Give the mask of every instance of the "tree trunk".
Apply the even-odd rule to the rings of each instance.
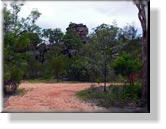
[[[142,83],[143,87],[142,92],[142,97],[146,102],[147,100],[147,37],[145,36],[146,34],[146,32],[142,32],[144,33],[142,39],[142,59],[143,67],[142,72],[143,70],[142,75],[142,79],[143,77]]]
[[[107,76],[107,72],[106,74],[107,70],[106,66],[107,68],[106,63],[106,59],[105,61],[104,64],[105,62],[104,67],[104,92],[106,92],[106,88]]]
[[[142,29],[142,61],[143,65],[142,72],[142,97],[145,102],[147,102],[147,96],[148,98],[147,93],[147,38],[146,19],[145,6],[144,4],[140,2],[141,3],[137,4],[136,5],[139,11],[138,13],[138,17],[141,23]]]
[[[59,81],[59,73],[56,72],[56,77],[58,83]]]

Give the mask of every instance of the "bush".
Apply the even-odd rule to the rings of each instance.
[[[93,102],[97,104],[99,106],[105,107],[107,108],[111,106],[140,106],[141,98],[141,85],[139,84],[134,85],[136,86],[111,86],[107,87],[107,92],[103,92],[103,87],[88,88],[88,89],[79,92],[75,95],[78,97],[82,100],[87,101]]]

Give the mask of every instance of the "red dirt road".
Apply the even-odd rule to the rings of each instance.
[[[4,112],[106,112],[106,108],[99,107],[94,104],[90,103],[86,103],[80,100],[75,96],[76,92],[77,92],[89,87],[93,83],[32,83],[24,82],[18,87],[23,88],[25,88],[26,92],[27,91],[24,95],[12,96],[5,102],[4,107]]]

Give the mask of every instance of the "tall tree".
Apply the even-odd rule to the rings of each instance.
[[[102,65],[102,70],[104,81],[104,93],[106,90],[106,83],[108,79],[108,72],[109,74],[108,64],[112,59],[112,55],[113,47],[117,42],[117,38],[118,30],[119,28],[115,25],[111,25],[103,24],[99,26],[95,29],[94,38],[95,42],[97,43],[96,47],[97,51],[96,49],[97,54],[96,54],[100,59],[97,61],[99,65]]]
[[[80,53],[80,49],[82,48],[83,44],[83,42],[79,36],[72,30],[67,30],[65,34],[63,39],[64,43],[63,47],[64,47],[63,53],[69,56],[70,57],[74,55],[76,56],[77,55]]]
[[[48,38],[49,43],[52,44],[58,44],[62,43],[63,35],[63,31],[62,33],[61,29],[57,28],[55,29],[44,29],[42,30],[43,34],[42,34],[44,38]]]
[[[23,6],[23,4],[18,4],[14,2],[10,4],[11,9],[8,8],[7,5],[4,5],[3,12],[3,20],[4,18],[3,27],[3,36],[4,36],[3,40],[4,46],[3,44],[4,50],[4,90],[7,93],[8,86],[12,87],[14,86],[15,87],[11,93],[15,91],[17,87],[20,82],[24,77],[26,73],[27,69],[28,62],[27,61],[27,46],[30,45],[32,40],[34,41],[34,35],[32,36],[31,37],[29,32],[33,32],[36,28],[37,26],[35,24],[35,20],[40,16],[38,12],[36,11],[30,14],[32,14],[32,18],[27,17],[27,20],[20,19],[19,17],[19,13],[21,10],[21,6]],[[25,25],[26,22],[31,29],[32,28],[33,28],[33,31],[28,30],[24,25]],[[28,24],[28,23],[32,21],[34,23],[32,24]],[[32,43],[36,43],[36,40],[35,42]],[[31,27],[34,26],[36,27]],[[33,40],[32,38],[33,36]]]
[[[142,31],[142,59],[143,67],[142,72],[143,70],[142,75],[142,80],[143,78],[142,84],[143,88],[142,92],[142,96],[145,101],[147,101],[147,55],[148,57],[147,52],[147,27],[146,23],[147,25],[146,12],[146,4],[148,4],[144,1],[140,1],[140,0],[136,2],[135,1],[136,7],[137,7],[139,12],[138,13],[138,17],[141,23]]]

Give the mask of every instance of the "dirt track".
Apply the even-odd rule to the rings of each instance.
[[[27,83],[23,83],[18,87],[22,88],[26,88],[25,89],[27,92],[23,95],[13,96],[8,99],[5,103],[4,112],[105,112],[106,110],[105,108],[99,107],[91,103],[86,103],[82,101],[81,101],[75,96],[76,92],[80,91],[86,88],[90,87],[91,83],[67,83],[49,83],[29,83],[25,82]]]

